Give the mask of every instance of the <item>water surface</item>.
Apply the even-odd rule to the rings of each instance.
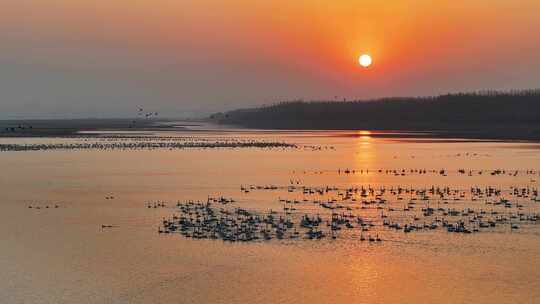
[[[239,191],[242,185],[274,185],[286,187],[297,182],[300,186],[371,187],[421,187],[444,186],[466,190],[473,186],[520,187],[538,188],[539,145],[534,143],[400,138],[376,138],[368,133],[324,132],[215,131],[202,129],[195,131],[184,130],[147,136],[187,136],[208,139],[224,137],[273,140],[298,144],[300,148],[253,149],[231,149],[139,150],[133,151],[67,150],[0,153],[2,208],[0,215],[0,291],[4,303],[405,303],[540,303],[540,225],[524,224],[517,231],[505,226],[468,235],[434,231],[407,233],[379,229],[384,241],[374,244],[362,242],[353,237],[319,240],[279,240],[229,243],[218,240],[198,240],[157,233],[161,220],[174,214],[176,201],[206,200],[209,195],[235,198],[238,207],[259,211],[282,208],[278,198],[302,199],[302,194],[284,191]],[[376,170],[445,169],[449,174],[405,175],[383,174]],[[24,139],[0,139],[0,143],[49,143],[83,140],[54,138]],[[488,174],[494,169],[519,170],[518,176]],[[522,198],[526,212],[538,212],[538,203]],[[147,208],[147,202],[168,201],[167,208]],[[457,174],[459,169],[485,171],[482,175]],[[367,216],[376,216],[379,211],[357,210]],[[357,170],[356,174],[343,174],[344,169]],[[104,223],[116,227],[103,229]]]

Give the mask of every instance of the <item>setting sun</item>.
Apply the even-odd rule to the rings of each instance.
[[[359,64],[363,67],[369,67],[372,63],[372,59],[370,55],[364,54],[359,57]]]

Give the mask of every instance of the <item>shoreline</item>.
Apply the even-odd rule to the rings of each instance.
[[[130,132],[130,134],[138,132],[156,132],[179,131],[200,132],[209,131],[226,133],[243,131],[248,132],[334,132],[346,132],[335,136],[350,137],[360,137],[367,136],[375,138],[428,139],[451,139],[469,141],[503,141],[526,142],[540,142],[540,132],[531,132],[531,128],[520,127],[504,128],[504,132],[469,130],[441,130],[397,128],[359,128],[355,129],[338,127],[332,128],[299,127],[293,128],[261,125],[253,126],[237,123],[229,123],[217,122],[211,119],[202,119],[189,121],[170,119],[138,121],[133,125],[133,119],[64,119],[52,120],[0,120],[0,138],[31,138],[64,137],[70,138],[77,137],[92,137],[105,136],[101,132]],[[188,127],[199,127],[210,124],[208,129],[191,129]]]
[[[349,132],[352,134],[345,134],[340,136],[349,137],[360,137],[367,136],[375,138],[410,138],[439,139],[452,139],[468,141],[504,141],[527,142],[536,142],[540,143],[540,133],[527,137],[528,133],[515,132],[519,134],[496,134],[487,132],[475,131],[453,131],[449,130],[411,129],[406,129],[360,128],[356,129],[346,128],[287,128],[256,126],[246,126],[239,124],[235,124],[223,123],[222,126],[227,126],[245,130],[269,131],[282,132]],[[360,133],[367,131],[372,133],[366,134]]]
[[[83,132],[103,132],[107,131],[116,132],[123,132],[127,131],[140,132],[162,131],[169,130],[178,130],[182,128],[174,125],[169,126],[164,124],[172,120],[145,120],[123,119],[51,119],[37,120],[0,120],[0,138],[18,138],[27,137],[31,138],[48,137],[94,137],[100,134],[86,134]]]

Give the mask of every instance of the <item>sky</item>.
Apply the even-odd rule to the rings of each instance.
[[[24,0],[0,0],[0,119],[25,118],[129,117],[136,115],[138,107],[159,112],[162,117],[198,116],[233,109],[296,99],[312,100],[361,99],[391,96],[420,96],[485,89],[515,89],[540,87],[540,0],[386,0],[338,0]],[[368,69],[357,65],[360,54],[371,54],[374,63]]]

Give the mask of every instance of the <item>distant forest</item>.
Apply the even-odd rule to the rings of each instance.
[[[413,97],[385,98],[373,100],[339,101],[311,101],[307,102],[302,100],[283,102],[256,108],[242,109],[215,114],[210,117],[215,122],[252,128],[271,129],[332,130],[359,130],[433,131],[451,136],[460,135],[467,137],[533,139],[540,139],[540,89],[502,92],[503,91],[483,91],[471,93],[460,93],[426,97]]]

